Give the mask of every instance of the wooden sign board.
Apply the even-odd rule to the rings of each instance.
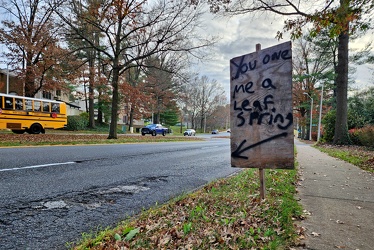
[[[292,99],[292,55],[291,42],[287,42],[282,44],[262,50],[257,49],[257,51],[253,53],[234,58],[230,60],[230,90],[231,100],[230,105],[231,139],[231,163],[232,167],[249,168],[272,169],[294,169],[294,145]]]

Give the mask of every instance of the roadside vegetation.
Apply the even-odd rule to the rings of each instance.
[[[231,177],[218,180],[211,183],[196,192],[179,197],[166,204],[145,211],[136,217],[122,222],[115,228],[109,228],[96,234],[84,234],[81,242],[76,246],[68,245],[74,249],[285,249],[298,244],[303,229],[297,227],[296,220],[303,218],[302,209],[295,199],[297,176],[297,170],[266,170],[267,195],[265,200],[260,201],[258,172],[254,169],[249,169]]]
[[[348,146],[343,146],[324,144],[319,144],[315,146],[315,147],[333,157],[338,158],[345,161],[357,166],[364,170],[374,173],[374,148],[367,147],[363,146],[352,145]]]
[[[202,138],[192,137],[185,137],[168,135],[164,136],[154,136],[128,135],[124,134],[122,135],[118,135],[118,140],[113,140],[107,139],[108,135],[99,134],[91,133],[91,134],[64,132],[66,133],[50,133],[34,135],[32,134],[26,134],[0,133],[0,147],[19,146],[30,146],[53,145],[69,145],[92,144],[107,144],[130,143],[153,142],[161,142],[184,141],[190,141],[203,140]]]
[[[333,141],[335,118],[335,112],[331,111],[327,114],[325,116],[323,120],[324,128],[324,133],[322,138],[322,142],[317,144],[316,148],[332,156],[348,162],[357,166],[366,171],[374,172],[374,119],[373,121],[374,109],[372,104],[374,100],[371,95],[366,98],[358,99],[358,95],[350,99],[349,118],[349,137],[350,145],[335,145],[330,143]],[[370,93],[374,93],[374,88],[371,88]],[[358,111],[356,107],[361,108]]]

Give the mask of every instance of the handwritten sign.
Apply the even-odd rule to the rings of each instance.
[[[294,169],[294,145],[292,103],[292,55],[291,42],[285,43],[249,54],[234,58],[230,60],[230,74],[231,80],[230,89],[231,100],[230,107],[231,129],[231,163],[232,167],[251,168]]]

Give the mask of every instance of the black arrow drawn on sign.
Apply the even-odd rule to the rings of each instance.
[[[284,137],[288,136],[287,135],[287,132],[285,132],[280,134],[279,134],[266,139],[258,142],[242,149],[241,150],[242,146],[246,143],[246,140],[243,140],[240,144],[238,148],[233,152],[232,152],[231,156],[233,157],[245,159],[249,159],[247,158],[249,157],[243,156],[240,154],[250,149],[260,145],[264,143],[268,142],[277,138]]]

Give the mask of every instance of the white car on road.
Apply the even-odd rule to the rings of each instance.
[[[195,136],[196,135],[196,131],[193,129],[187,129],[185,130],[183,135],[186,136]]]

